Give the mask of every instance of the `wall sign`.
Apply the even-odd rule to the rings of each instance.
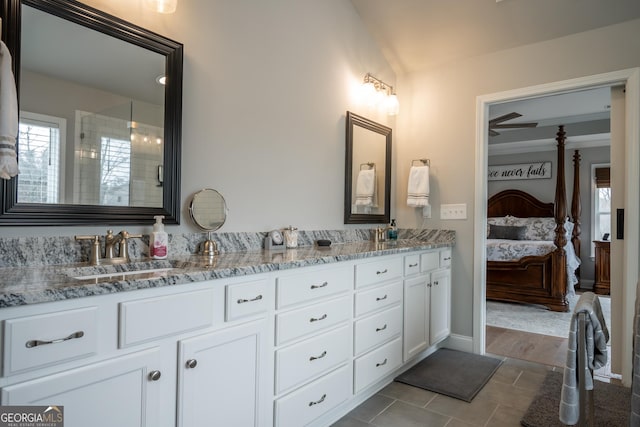
[[[547,162],[541,162],[506,165],[496,165],[488,167],[488,181],[507,180],[523,180],[538,179],[551,178],[551,161]]]

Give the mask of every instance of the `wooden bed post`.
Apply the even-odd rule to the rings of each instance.
[[[571,219],[574,225],[571,241],[577,257],[580,258],[581,254],[580,255],[581,244],[580,240],[581,230],[581,224],[580,220],[581,212],[580,187],[580,178],[579,174],[581,157],[578,150],[576,149],[573,156],[574,174],[573,188],[571,210]],[[575,272],[576,277],[578,281],[575,286],[576,288],[580,288],[580,267],[578,267]]]
[[[558,249],[553,252],[553,276],[552,280],[556,283],[566,283],[566,254],[564,247],[567,242],[564,225],[567,217],[565,174],[565,137],[564,126],[560,125],[557,134],[557,176],[554,206],[555,205],[554,213],[556,225],[554,243]],[[566,298],[567,291],[565,286],[556,288],[557,296],[561,297],[563,303],[568,305]]]

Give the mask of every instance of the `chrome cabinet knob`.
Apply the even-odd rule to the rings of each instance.
[[[151,371],[148,376],[149,380],[153,381],[157,381],[159,380],[161,376],[161,372],[158,370],[153,370],[155,371]]]
[[[197,360],[195,359],[190,359],[186,361],[186,367],[191,369],[196,367],[197,365]]]

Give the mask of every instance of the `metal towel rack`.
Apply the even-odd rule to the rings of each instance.
[[[423,166],[426,165],[426,166],[430,166],[430,159],[422,158],[418,159],[413,159],[411,162],[411,166],[414,166],[415,162],[421,162]]]
[[[374,169],[375,167],[375,163],[373,162],[368,162],[360,164],[360,170],[363,170],[364,165],[365,166],[369,167],[369,169]]]

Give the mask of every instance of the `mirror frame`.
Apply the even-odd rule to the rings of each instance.
[[[344,224],[390,223],[391,175],[391,160],[392,152],[391,148],[392,140],[392,129],[351,112],[347,110],[346,123],[346,146],[345,179]],[[364,214],[352,213],[353,188],[352,175],[354,169],[353,160],[353,146],[354,126],[358,126],[380,134],[384,136],[386,141],[385,154],[385,172],[384,181],[385,185],[384,204],[384,214]]]
[[[87,225],[110,224],[150,224],[154,222],[153,216],[164,215],[166,224],[180,224],[180,186],[181,152],[183,54],[183,45],[177,42],[89,6],[73,0],[0,0],[0,16],[3,22],[1,35],[13,58],[13,69],[18,92],[20,74],[21,8],[23,4],[160,54],[166,57],[166,73],[168,83],[165,87],[164,114],[163,191],[163,200],[162,207],[139,207],[61,204],[41,204],[17,203],[17,179],[3,180],[0,186],[0,225]]]

